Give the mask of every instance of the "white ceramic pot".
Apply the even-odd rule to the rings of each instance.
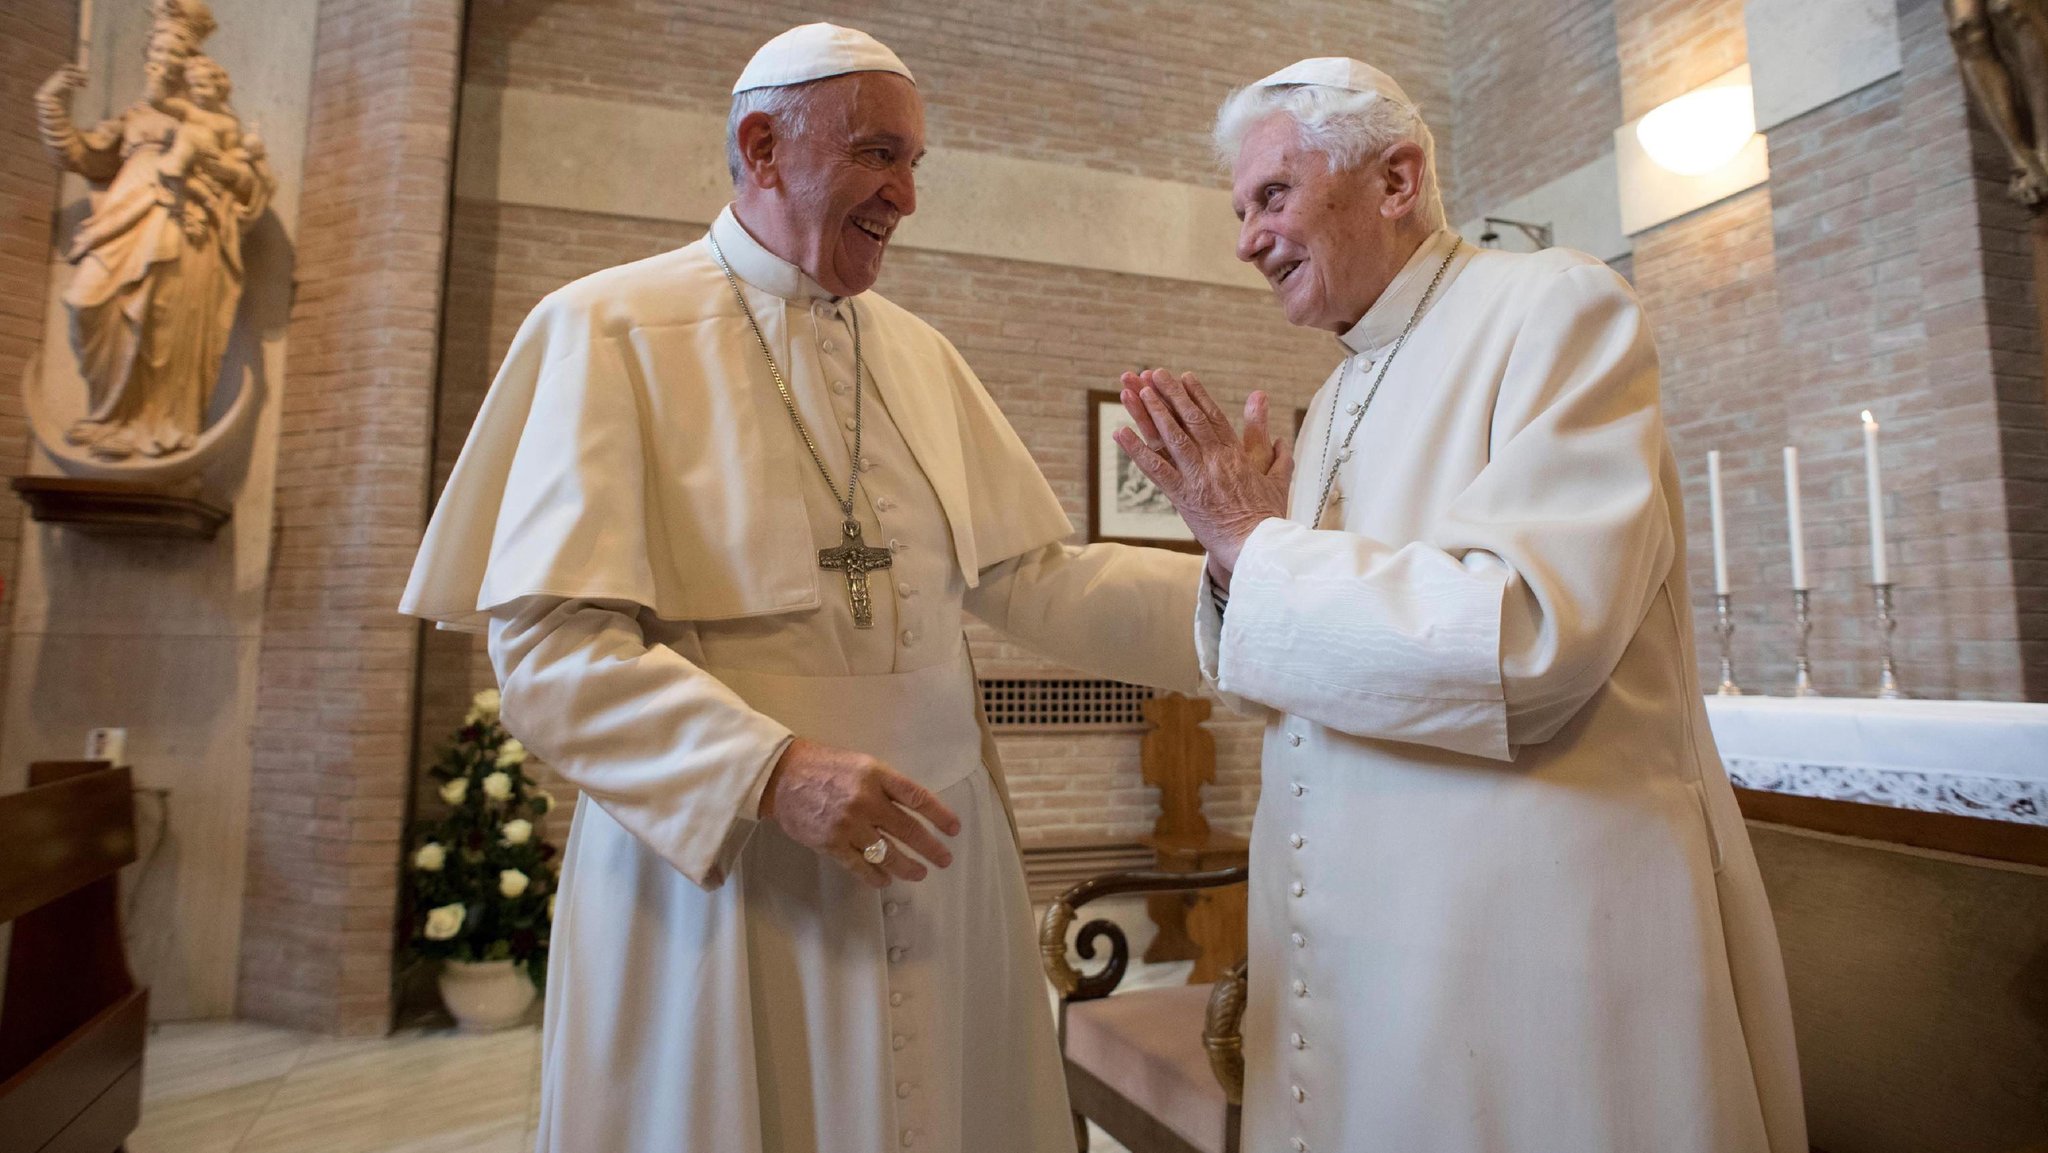
[[[446,960],[438,979],[442,999],[463,1032],[485,1033],[504,1029],[520,1023],[535,998],[536,988],[523,969],[510,960],[471,962]]]

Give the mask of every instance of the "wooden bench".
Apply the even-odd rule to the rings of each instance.
[[[0,921],[12,924],[0,1013],[0,1150],[10,1153],[107,1153],[121,1147],[140,1119],[142,1059],[148,1021],[147,990],[137,986],[127,966],[118,910],[118,871],[137,858],[130,770],[96,762],[45,762],[31,766],[29,789],[0,798]]]

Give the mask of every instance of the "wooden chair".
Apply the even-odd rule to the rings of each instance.
[[[0,1017],[0,1150],[101,1153],[119,1149],[140,1119],[143,1052],[148,1023],[147,990],[136,986],[126,961],[118,915],[118,871],[137,857],[131,772],[99,762],[47,762],[31,766],[29,789],[0,798],[0,922],[13,922]]]
[[[1141,707],[1152,728],[1141,741],[1142,779],[1159,790],[1159,814],[1151,833],[1138,841],[1153,852],[1156,870],[1171,873],[1199,873],[1248,865],[1249,843],[1244,837],[1212,829],[1203,813],[1201,788],[1216,779],[1215,738],[1201,725],[1211,714],[1211,701],[1171,693],[1146,701]],[[1246,915],[1245,890],[1239,885],[1216,890],[1154,893],[1147,897],[1147,910],[1157,929],[1143,957],[1149,963],[1193,960],[1190,984],[1212,983],[1245,955]]]
[[[1243,1080],[1241,1021],[1245,1000],[1245,963],[1240,961],[1213,983],[1138,990],[1110,998],[1129,966],[1129,944],[1121,928],[1109,920],[1095,919],[1082,925],[1075,946],[1084,961],[1095,958],[1098,940],[1107,938],[1111,952],[1100,970],[1083,975],[1067,958],[1067,933],[1079,909],[1092,901],[1124,893],[1183,893],[1244,884],[1248,870],[1236,867],[1203,872],[1134,871],[1108,874],[1079,883],[1051,903],[1041,924],[1041,961],[1059,996],[1059,1037],[1074,1116],[1077,1148],[1088,1150],[1087,1121],[1091,1120],[1134,1153],[1238,1153]]]

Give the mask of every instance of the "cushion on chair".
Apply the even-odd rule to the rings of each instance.
[[[1201,1036],[1212,985],[1200,984],[1136,990],[1102,999],[1072,1003],[1068,1008],[1065,1056],[1137,1106],[1207,1153],[1223,1153],[1228,1101],[1211,1068]]]

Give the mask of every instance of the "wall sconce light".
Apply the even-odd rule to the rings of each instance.
[[[1757,132],[1752,88],[1746,84],[1699,88],[1662,104],[1642,118],[1637,127],[1637,138],[1654,163],[1679,175],[1696,176],[1707,174],[1734,159]]]

